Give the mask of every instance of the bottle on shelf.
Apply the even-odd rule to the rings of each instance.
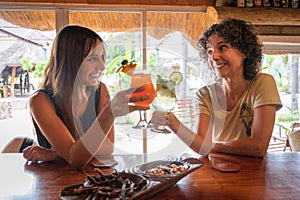
[[[245,0],[237,0],[237,7],[245,7]]]
[[[262,0],[254,0],[254,7],[262,7]]]
[[[262,7],[272,7],[273,5],[272,6],[273,2],[274,1],[268,0],[262,0]]]
[[[245,0],[245,7],[254,7],[254,0]]]

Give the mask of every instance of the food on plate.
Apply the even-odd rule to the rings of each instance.
[[[184,171],[188,168],[184,165],[179,165],[172,163],[172,164],[164,166],[165,165],[160,165],[154,168],[152,168],[148,170],[147,171],[148,174],[155,175],[166,175],[179,173]]]

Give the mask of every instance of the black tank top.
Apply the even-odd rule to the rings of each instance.
[[[83,132],[84,133],[91,125],[95,120],[98,114],[98,105],[100,98],[100,92],[101,84],[100,84],[96,91],[91,93],[90,98],[89,96],[87,108],[85,112],[80,119],[81,124]],[[40,129],[35,121],[33,117],[32,118],[32,119],[34,127],[38,142],[39,145],[48,149],[52,149],[52,146],[42,133]],[[41,89],[34,92],[42,92],[48,95],[54,104],[55,106],[55,103],[53,97],[53,92],[45,89]],[[56,112],[59,117],[63,122],[65,124],[64,120],[62,118],[61,114],[56,108]]]

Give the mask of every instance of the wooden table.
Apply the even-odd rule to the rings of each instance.
[[[212,155],[217,158],[239,164],[241,168],[240,172],[230,173],[226,173],[217,171],[211,168],[211,164],[207,158],[203,159],[204,165],[181,180],[174,186],[150,198],[154,200],[161,199],[182,199],[232,199],[255,199],[259,200],[264,199],[299,199],[300,195],[300,153],[268,153],[265,158],[256,158],[233,156],[217,154]],[[0,154],[0,199],[59,199],[60,191],[65,187],[72,184],[83,182],[88,174],[94,173],[94,169],[90,166],[81,171],[71,170],[67,163],[62,161],[31,165],[27,165],[21,154]],[[119,170],[143,162],[142,156],[136,155],[131,156],[115,156],[119,163],[116,167]],[[106,169],[105,172],[108,173],[114,169]]]

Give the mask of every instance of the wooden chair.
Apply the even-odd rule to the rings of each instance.
[[[300,129],[300,122],[296,122],[292,124],[292,131]]]
[[[24,148],[25,149],[28,146],[30,146],[34,144],[34,140],[25,136],[18,136],[9,141],[9,143],[3,148],[2,153],[22,153]]]
[[[287,135],[287,140],[288,144],[287,144],[290,148],[292,152],[300,152],[300,129],[298,129],[293,131]]]
[[[286,145],[285,146],[286,140],[287,139],[279,137],[273,134],[271,139],[269,143],[268,150],[268,152],[278,152],[285,151]]]
[[[173,112],[174,112],[176,116],[180,119],[183,124],[189,124],[191,129],[193,129],[196,123],[194,119],[196,115],[195,114],[194,106],[193,101],[193,100],[189,98],[190,99],[181,99],[177,100],[177,105]]]
[[[297,151],[296,150],[297,148],[298,150],[300,146],[300,141],[299,143],[300,138],[299,133],[300,135],[300,123],[298,122],[296,122],[292,124],[292,130],[289,134],[288,132],[285,142],[284,152],[288,147],[289,147],[291,151]],[[292,140],[293,146],[293,148],[290,143],[291,143],[291,139]],[[299,151],[300,151],[299,149],[298,152]],[[293,149],[294,147],[294,150]]]
[[[289,149],[292,151],[289,140],[289,134],[290,134],[296,130],[300,130],[300,123],[298,122],[296,122],[291,125],[291,130],[289,133],[288,129],[286,129],[282,128],[282,126],[277,124],[274,126],[279,127],[279,137],[274,135],[273,134],[272,139],[270,142],[268,149],[268,151],[281,151],[285,152],[288,148]],[[285,131],[285,137],[282,137],[282,130]]]

